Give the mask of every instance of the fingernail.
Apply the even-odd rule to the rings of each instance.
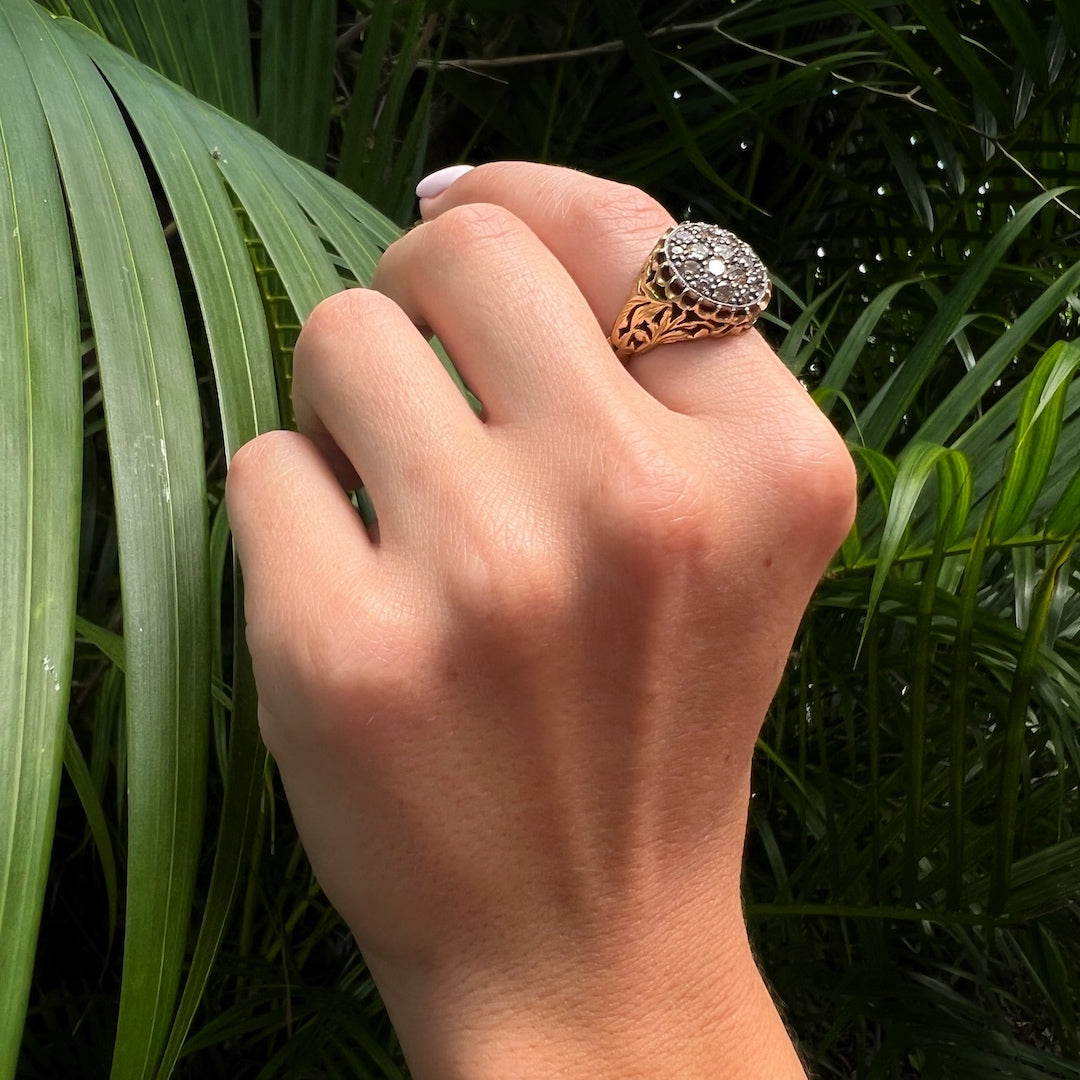
[[[418,199],[432,198],[441,194],[459,178],[474,167],[466,164],[458,164],[441,169],[426,176],[417,184],[416,195]]]

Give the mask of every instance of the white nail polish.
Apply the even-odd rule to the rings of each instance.
[[[466,164],[460,164],[447,167],[427,175],[417,184],[416,195],[418,199],[430,198],[440,195],[459,178],[474,167]]]

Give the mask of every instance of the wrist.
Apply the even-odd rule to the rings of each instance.
[[[706,936],[682,936],[678,950],[666,949],[661,942],[645,940],[632,947],[621,946],[601,971],[577,958],[558,972],[542,972],[524,961],[516,979],[465,979],[444,987],[437,1001],[425,994],[435,986],[427,971],[421,994],[402,997],[400,983],[385,995],[415,1080],[643,1080],[663,1076],[678,1080],[805,1080],[806,1075],[778,1011],[753,960],[740,915],[721,935],[712,920]]]

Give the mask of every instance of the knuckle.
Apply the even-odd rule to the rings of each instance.
[[[292,674],[304,700],[316,703],[316,715],[336,715],[341,713],[342,707],[355,700],[359,669],[364,646],[356,631],[358,625],[352,618],[343,622],[339,614],[329,611],[329,600],[317,594],[305,605],[302,622],[294,628],[294,636],[290,651]]]
[[[653,439],[634,436],[618,456],[618,467],[601,500],[603,529],[607,545],[636,563],[655,566],[683,563],[703,557],[715,542],[717,507],[711,495],[706,472],[681,458]]]
[[[857,479],[854,463],[842,438],[832,425],[815,407],[815,421],[792,429],[782,444],[783,464],[780,476],[776,478],[776,494],[787,520],[790,531],[798,534],[801,546],[807,551],[826,550],[829,556],[839,546],[850,529],[855,516]]]
[[[658,233],[670,220],[670,216],[656,200],[639,189],[630,185],[606,182],[597,187],[595,202],[587,209],[609,228],[613,226],[640,233],[652,242],[656,240]]]
[[[582,239],[583,244],[602,248],[638,269],[642,260],[672,220],[666,210],[654,199],[635,187],[606,181],[597,181],[588,199],[568,198],[562,216],[569,232]]]
[[[544,543],[516,544],[512,554],[505,548],[489,565],[490,580],[488,590],[490,608],[501,625],[516,625],[522,620],[544,624],[559,623],[569,608],[572,594],[571,583],[572,577],[560,553],[553,552]]]
[[[275,433],[269,432],[264,435],[257,436],[241,446],[233,455],[228,464],[226,479],[226,489],[227,497],[234,501],[241,493],[249,490],[251,480],[259,474],[259,464],[265,455],[265,440]]]
[[[331,346],[344,335],[354,335],[358,325],[366,325],[375,319],[397,314],[397,307],[389,298],[371,289],[353,288],[332,294],[318,303],[305,320],[294,351],[294,372],[298,378],[302,375],[303,369],[321,356],[332,355],[332,350],[324,347],[328,342]]]
[[[832,549],[840,544],[851,528],[857,507],[857,481],[854,463],[841,438],[836,436],[803,458],[800,478],[804,501],[809,501],[808,512],[813,514],[822,532],[823,539]]]
[[[388,602],[387,594],[376,604],[370,594],[370,583],[343,577],[339,591],[309,605],[304,625],[293,647],[294,674],[304,699],[318,704],[315,711],[324,724],[350,723],[360,714],[384,707],[387,702],[400,698],[409,679],[415,678],[422,649],[424,621],[401,605]]]
[[[635,276],[640,270],[643,261],[672,222],[672,218],[662,206],[649,196],[633,186],[598,180],[588,187],[588,197],[583,197],[580,191],[562,194],[563,205],[557,208],[556,215],[566,234],[576,237],[581,250],[603,250],[614,277],[610,285],[611,291],[621,293],[620,303],[629,292]],[[591,296],[595,304],[600,304],[601,321],[608,325],[614,320],[619,307],[607,308],[612,303],[606,290]]]
[[[233,456],[230,466],[230,474],[245,473],[250,470],[257,470],[267,456],[277,456],[280,449],[288,447],[296,438],[295,433],[282,429],[275,429],[257,435],[241,446]]]
[[[316,338],[336,334],[363,303],[368,290],[350,289],[331,294],[317,304],[304,322],[300,340]]]
[[[462,615],[467,625],[496,636],[503,641],[523,636],[532,636],[539,628],[560,625],[570,616],[573,603],[575,571],[568,547],[556,534],[537,528],[537,524],[505,513],[489,532],[484,542],[467,548],[457,562],[448,585],[451,607]]]
[[[258,435],[240,447],[233,455],[228,465],[226,481],[226,493],[230,506],[235,506],[237,500],[263,488],[268,477],[276,476],[281,468],[289,461],[303,439],[298,433],[286,430],[271,430]]]
[[[537,238],[522,221],[504,207],[486,203],[467,203],[452,207],[432,220],[421,224],[387,250],[377,269],[374,285],[396,295],[403,292],[411,314],[422,314],[427,304],[420,298],[425,290],[443,287],[447,277],[483,270],[477,281],[478,295],[496,301],[505,287],[526,292],[538,285],[535,257],[537,251]]]
[[[522,222],[508,210],[498,205],[485,203],[467,203],[452,208],[422,227],[425,235],[436,242],[457,247],[484,245],[500,248],[509,243],[516,244],[526,230]]]

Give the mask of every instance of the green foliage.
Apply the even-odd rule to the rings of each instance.
[[[772,267],[779,287],[764,332],[848,437],[863,477],[859,519],[810,608],[759,746],[745,888],[758,952],[820,1077],[1080,1077],[1080,646],[1080,352],[1076,332],[1080,278],[1080,18],[1072,1],[764,0],[729,5],[605,3],[284,2],[0,1],[0,237],[0,433],[7,467],[0,478],[0,639],[17,643],[0,668],[0,1076],[404,1076],[400,1054],[362,962],[314,884],[261,748],[221,496],[225,464],[242,441],[288,417],[289,355],[298,324],[325,293],[368,278],[380,251],[414,215],[411,186],[425,166],[517,156],[567,163],[647,187],[676,214],[713,219],[744,234]]]
[[[365,280],[395,229],[351,194],[140,65],[76,22],[51,19],[33,4],[12,0],[0,6],[0,44],[13,91],[0,114],[11,196],[5,205],[17,243],[4,279],[14,285],[5,371],[16,391],[3,397],[14,462],[3,543],[16,576],[4,594],[5,637],[17,639],[20,670],[10,672],[3,725],[5,814],[0,913],[5,951],[0,1074],[14,1071],[57,802],[60,760],[63,753],[106,871],[111,910],[115,904],[115,852],[124,866],[123,959],[111,1076],[145,1077],[176,1058],[213,961],[247,861],[264,788],[265,753],[259,744],[242,630],[223,587],[226,533],[221,508],[222,464],[243,441],[279,422],[265,283],[251,257],[241,225],[250,222],[281,283],[293,323],[345,279]],[[217,732],[220,776],[207,785],[212,676],[230,678],[228,731]],[[105,674],[113,697],[97,699],[110,718],[75,702],[65,743],[64,720],[71,686]],[[204,850],[204,812],[213,791],[220,832],[210,879],[196,903],[196,875]],[[199,934],[178,1016],[176,999],[194,921]],[[76,648],[76,609],[83,616],[86,648]],[[114,835],[102,825],[111,792]],[[157,44],[154,55],[181,55]],[[89,765],[79,738],[91,741]]]

